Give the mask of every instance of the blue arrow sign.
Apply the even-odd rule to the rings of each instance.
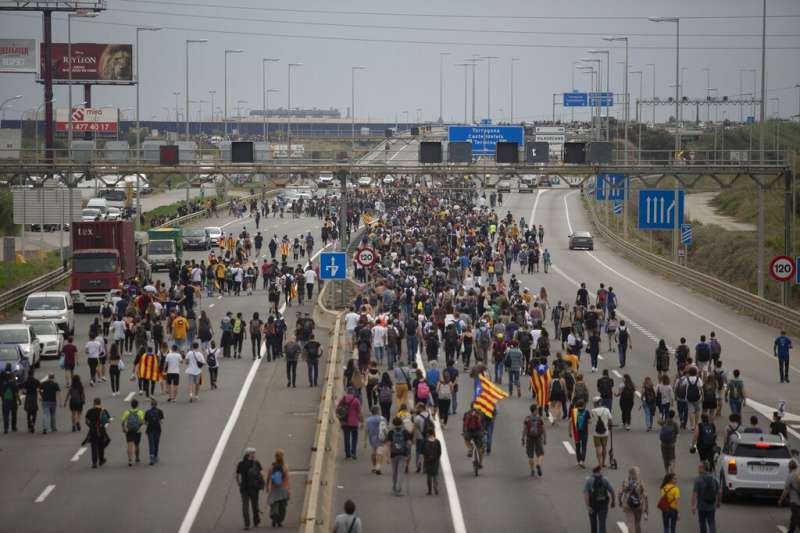
[[[675,194],[675,190],[663,189],[639,190],[639,205],[638,210],[639,228],[643,230],[660,230],[673,229],[675,225],[675,213],[676,209]],[[679,191],[677,210],[677,218],[678,224],[682,224],[684,216],[684,200],[685,196],[684,191]]]
[[[346,252],[324,252],[320,254],[320,280],[345,280],[347,277],[347,256]]]
[[[524,145],[524,131],[522,127],[500,126],[451,126],[448,130],[448,140],[451,142],[472,142],[472,155],[480,155],[491,156],[495,155],[497,142],[514,142],[521,146]]]
[[[624,201],[625,189],[625,174],[601,174],[596,177],[595,196],[597,200]]]
[[[691,224],[681,224],[680,230],[681,232],[681,244],[686,245],[686,246],[691,245],[692,241],[692,228]]]

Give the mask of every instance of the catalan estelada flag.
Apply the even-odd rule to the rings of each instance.
[[[548,367],[534,369],[531,376],[531,383],[536,396],[536,404],[541,407],[545,407],[549,404],[550,391],[552,379],[552,370]]]
[[[473,407],[481,412],[489,418],[493,418],[493,413],[497,402],[508,397],[508,394],[486,377],[481,374],[478,381],[473,401]]]

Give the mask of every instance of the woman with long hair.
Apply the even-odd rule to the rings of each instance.
[[[270,517],[272,521],[272,527],[281,527],[286,516],[286,510],[290,496],[289,477],[289,469],[284,457],[284,452],[281,448],[275,451],[275,461],[272,463],[267,481],[267,490],[268,496],[267,503],[270,509]]]
[[[82,430],[80,424],[83,408],[85,404],[85,395],[84,388],[79,375],[73,375],[72,380],[65,396],[64,403],[65,408],[68,404],[71,413],[72,425],[72,431],[74,432]]]
[[[665,475],[660,486],[660,498],[658,503],[658,507],[662,514],[663,529],[665,533],[675,533],[678,516],[678,510],[680,495],[680,490],[677,485],[676,480],[676,475],[670,472]]]
[[[636,388],[629,374],[623,374],[623,382],[615,394],[620,398],[619,402],[622,413],[622,423],[626,430],[626,431],[630,431],[632,408],[633,410]]]
[[[625,523],[627,527],[627,531],[631,533],[641,533],[641,529],[642,516],[648,514],[648,500],[646,491],[644,485],[640,479],[640,470],[638,466],[634,466],[629,469],[627,478],[623,483],[619,492],[619,500],[625,516]]]

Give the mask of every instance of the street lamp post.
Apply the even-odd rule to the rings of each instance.
[[[477,62],[481,61],[479,54],[473,54],[471,58],[463,60],[471,64],[472,84],[471,116],[472,123],[475,123],[475,111],[476,83],[476,68]]]
[[[656,96],[656,69],[654,63],[649,63],[645,66],[652,68],[652,98],[655,103]],[[655,127],[656,119],[656,107],[654,102],[652,108],[652,121],[653,127]]]
[[[629,38],[624,36],[620,36],[616,37],[607,37],[603,39],[610,42],[617,41],[624,41],[625,45],[625,63],[624,68],[625,74],[623,78],[624,80],[624,84],[623,93],[624,91],[625,104],[623,116],[624,126],[624,138],[625,146],[624,153],[625,163],[628,163],[628,134],[629,112],[629,90],[628,86],[629,68]],[[627,231],[627,226],[625,226],[625,230]]]
[[[710,75],[711,71],[710,67],[705,67],[700,70],[706,73],[706,81],[707,115],[707,122],[711,122],[710,113],[710,102],[711,104],[710,96],[711,88],[710,79]],[[741,78],[741,71],[740,73],[740,80]]]
[[[210,96],[211,111],[210,114],[210,120],[212,124],[212,133],[214,130],[214,124],[215,112],[214,99],[216,92],[215,90],[209,90],[208,93]]]
[[[593,140],[600,141],[602,132],[601,107],[599,105],[600,101],[599,97],[595,99],[592,106],[593,110],[593,132],[596,128],[596,134]],[[581,61],[588,63],[597,63],[596,74],[597,72],[597,78],[596,89],[592,89],[599,93],[602,91],[602,59],[582,58]],[[594,78],[593,79],[593,86],[595,85]],[[597,124],[595,125],[595,120]]]
[[[270,62],[278,62],[279,58],[262,58],[262,89],[263,113],[262,117],[263,123],[263,139],[264,143],[268,143],[268,100],[267,95],[268,91],[267,82],[267,64]]]
[[[136,27],[136,48],[135,52],[136,86],[136,161],[140,160],[141,156],[140,109],[140,36],[140,32],[145,31],[158,31],[162,28],[148,26]],[[139,184],[139,179],[137,173],[137,212],[136,223],[138,226],[140,205]]]
[[[3,113],[3,119],[4,121],[5,106],[11,102],[17,100],[21,99],[24,97],[21,95],[18,95],[11,97],[1,102],[0,103],[0,109]],[[13,106],[8,106],[9,109]]]
[[[610,80],[611,76],[610,63],[610,50],[588,50],[587,53],[605,55],[606,67],[606,73],[605,88],[606,92],[610,92]],[[606,105],[606,140],[610,142],[610,122],[609,117],[610,109],[608,100],[604,98]],[[603,92],[602,73],[602,61],[599,66],[600,75],[599,84],[599,92]],[[601,124],[602,126],[602,119]]]
[[[585,74],[587,73],[590,74],[590,87],[589,92],[593,92],[595,89],[595,68],[588,66],[579,66],[575,68]],[[592,140],[595,140],[595,134],[594,105],[588,106],[590,113],[590,121],[592,125]]]
[[[292,81],[292,69],[296,67],[302,67],[303,63],[288,63],[287,89],[287,158],[291,159],[292,152],[291,143],[291,99],[292,93],[291,89]]]
[[[242,53],[245,51],[242,49],[226,49],[224,52],[224,112],[224,134],[227,141],[228,135],[228,107],[227,88],[228,84],[227,80],[228,76],[228,54],[235,54]]]
[[[459,63],[454,66],[463,67],[464,73],[464,124],[467,124],[468,116],[468,69],[471,65],[468,63]]]
[[[491,70],[492,60],[500,58],[493,56],[485,56],[480,59],[486,60],[487,64],[487,119],[491,122]]]
[[[186,130],[186,140],[190,141],[190,124],[189,91],[189,44],[196,44],[207,43],[208,39],[187,39],[185,50],[186,59],[185,70],[186,68],[185,87],[186,113],[185,112]],[[187,199],[187,207],[188,205],[188,197]]]
[[[175,111],[176,133],[176,141],[177,141],[179,133],[179,107],[178,99],[180,95],[180,91],[174,91],[173,94],[175,97]]]
[[[443,103],[444,83],[443,79],[444,63],[444,58],[452,54],[449,52],[440,52],[440,68],[439,101],[439,116],[438,121],[441,125],[443,122]]]
[[[351,146],[352,158],[355,159],[355,74],[357,70],[366,70],[366,66],[352,66],[351,69]]]
[[[512,125],[514,122],[514,64],[519,61],[519,58],[512,57],[510,65],[510,119],[509,121]]]
[[[79,10],[73,13],[68,13],[67,17],[68,25],[68,48],[67,52],[68,60],[68,130],[67,134],[68,138],[68,152],[71,158],[71,146],[73,138],[72,110],[72,66],[73,62],[71,44],[71,22],[74,17],[85,18],[94,18],[98,16],[98,13],[91,11]]]

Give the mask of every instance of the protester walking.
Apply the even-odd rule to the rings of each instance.
[[[107,431],[107,428],[111,418],[107,410],[103,408],[101,399],[96,397],[93,401],[93,407],[86,412],[85,422],[87,430],[87,435],[82,444],[89,443],[91,448],[91,456],[92,468],[96,468],[102,466],[106,463],[105,450],[111,441]]]
[[[634,466],[629,469],[627,479],[623,482],[619,492],[618,500],[623,510],[625,517],[625,522],[628,533],[642,533],[642,517],[647,521],[648,513],[648,497],[644,485],[640,479],[640,470],[638,466]]]
[[[256,449],[247,447],[244,451],[244,457],[238,464],[236,470],[236,481],[239,488],[242,504],[242,511],[244,523],[244,529],[249,531],[251,523],[251,519],[250,515],[252,510],[252,523],[256,528],[260,525],[259,493],[266,487],[262,465],[256,458]]]
[[[288,502],[290,498],[289,473],[289,469],[285,461],[284,452],[281,448],[275,451],[275,459],[270,468],[270,472],[267,481],[267,504],[270,510],[270,516],[272,523],[272,527],[283,527],[283,523],[286,517],[286,513]]]
[[[159,462],[159,449],[161,436],[164,420],[164,412],[158,407],[158,403],[156,399],[152,397],[151,402],[151,407],[145,412],[144,419],[146,426],[146,432],[148,439],[148,446],[151,466]]]
[[[139,408],[137,398],[131,400],[130,408],[124,411],[121,420],[123,433],[125,434],[127,446],[128,466],[132,468],[134,461],[139,464],[140,460],[140,451],[141,429],[144,424],[144,412]]]

